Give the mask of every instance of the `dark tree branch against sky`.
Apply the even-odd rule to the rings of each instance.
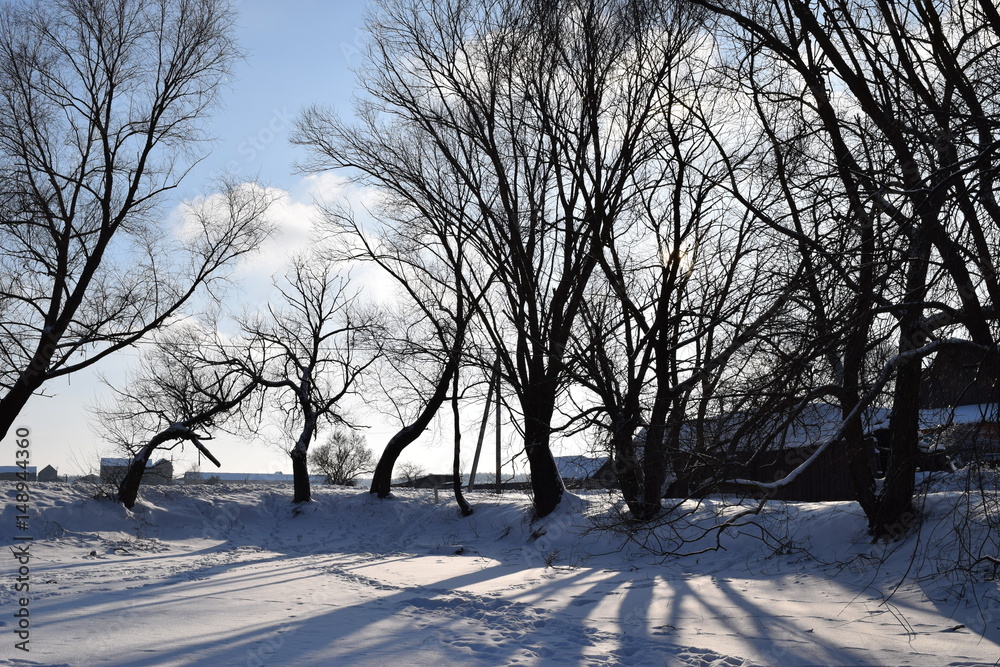
[[[178,242],[165,231],[159,205],[185,171],[192,145],[201,138],[200,120],[239,53],[232,39],[233,16],[227,4],[211,0],[134,0],[125,2],[45,2],[3,5],[0,27],[0,191],[2,210],[0,249],[0,436],[5,434],[31,396],[49,380],[78,371],[135,342],[168,321],[265,237],[266,196],[252,186],[228,187],[231,207],[206,207],[192,215],[188,237]]]

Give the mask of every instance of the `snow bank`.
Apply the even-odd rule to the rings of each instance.
[[[594,492],[568,495],[557,512],[532,523],[526,495],[468,494],[476,513],[463,519],[448,497],[425,490],[403,490],[382,501],[358,489],[318,488],[313,502],[298,508],[289,503],[290,489],[223,485],[146,488],[133,512],[89,497],[87,486],[33,483],[31,533],[30,654],[14,650],[17,561],[7,556],[0,574],[1,664],[94,665],[331,665],[335,664],[478,665],[510,664],[739,666],[762,665],[993,665],[1000,654],[1000,596],[989,560],[974,564],[976,554],[998,555],[996,537],[985,528],[994,508],[969,502],[963,475],[928,478],[922,531],[895,545],[872,544],[865,534],[865,520],[853,503],[769,503],[761,515],[744,517],[721,535],[707,529],[722,517],[734,517],[742,508],[719,499],[677,506],[655,531],[605,527],[622,509],[614,497]],[[0,536],[10,545],[18,535],[13,483],[1,487],[7,500],[0,518]]]

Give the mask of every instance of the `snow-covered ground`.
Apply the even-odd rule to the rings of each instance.
[[[20,594],[13,591],[20,565],[7,548],[0,569],[0,664],[77,665],[661,665],[731,667],[743,665],[995,665],[1000,657],[1000,591],[990,568],[948,572],[977,548],[992,556],[996,538],[962,537],[967,512],[958,491],[935,491],[926,497],[922,532],[890,547],[869,543],[861,513],[853,503],[771,503],[764,515],[721,536],[721,550],[668,558],[640,547],[676,548],[671,526],[636,536],[592,527],[608,517],[610,498],[600,493],[571,496],[553,516],[531,524],[525,495],[470,494],[476,514],[461,519],[447,494],[416,489],[382,502],[357,489],[316,489],[316,502],[294,512],[289,489],[226,485],[146,488],[134,512],[89,497],[92,487],[33,483],[29,527],[18,531],[15,483],[2,482],[6,503],[0,519],[0,534],[7,546],[30,534],[30,653],[15,649]],[[714,515],[736,512],[712,500],[674,526],[690,537]],[[696,552],[717,542],[712,534],[683,548]]]

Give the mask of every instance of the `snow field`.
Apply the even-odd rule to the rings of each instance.
[[[686,518],[643,534],[593,528],[613,514],[614,499],[603,493],[573,494],[553,516],[531,523],[526,495],[469,494],[477,512],[463,519],[446,493],[436,504],[430,491],[401,491],[383,502],[358,489],[318,488],[313,503],[297,509],[290,504],[290,489],[227,485],[147,488],[134,511],[90,498],[84,485],[33,484],[30,653],[14,650],[15,559],[5,556],[0,573],[0,664],[155,666],[180,665],[662,665],[727,667],[821,665],[995,666],[1000,656],[1000,590],[986,569],[951,572],[970,542],[954,538],[959,517],[972,514],[959,491],[947,488],[927,495],[922,532],[890,547],[869,543],[860,511],[853,503],[770,503],[763,515],[747,519],[718,538],[719,550],[694,553],[717,543],[714,533],[697,538],[711,521],[738,510],[718,499],[684,506]],[[0,535],[11,545],[15,534],[13,483],[3,483],[7,501],[0,519]],[[641,547],[677,548],[676,535],[689,536],[688,556],[664,557]],[[971,538],[982,548],[991,546],[988,535]]]

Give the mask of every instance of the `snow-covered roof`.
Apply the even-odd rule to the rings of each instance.
[[[963,405],[952,408],[930,409],[920,411],[920,426],[926,429],[948,424],[956,424],[975,423],[987,421],[996,421],[1000,418],[997,404],[977,404],[975,405]]]
[[[199,472],[189,471],[184,474],[184,481],[196,481],[207,480],[211,478],[218,478],[219,481],[230,482],[292,482],[295,477],[291,474],[284,474],[279,472],[273,473],[238,473],[216,472]],[[321,482],[325,480],[325,475],[310,475],[311,482]]]
[[[100,460],[101,467],[129,467],[132,461],[133,460],[128,458],[108,457],[102,457]],[[165,459],[161,459],[154,464],[150,461],[145,462],[147,468],[161,465],[162,464],[170,464],[171,462]]]
[[[564,479],[588,479],[593,477],[607,460],[607,457],[590,457],[582,455],[568,456],[555,457],[556,465],[560,475]]]
[[[5,474],[26,472],[29,474],[36,474],[37,466],[27,466],[26,468],[22,468],[19,466],[0,466],[0,474]]]
[[[106,466],[109,467],[116,466],[129,467],[131,460],[126,458],[108,457],[101,457],[100,463],[102,467]]]
[[[755,415],[745,412],[732,412],[710,418],[703,423],[706,438],[718,442],[725,442],[732,438],[743,424],[750,418],[758,420],[756,427],[743,432],[741,442],[745,448],[753,448],[769,443],[787,448],[814,445],[827,441],[835,435],[842,422],[842,412],[839,406],[820,402],[807,404],[785,425],[786,415],[781,414],[767,415]],[[888,418],[888,411],[880,408],[870,408],[863,413],[862,420],[866,429],[873,429]],[[696,433],[692,423],[684,423],[681,430],[681,448],[692,447]],[[637,431],[634,441],[640,448],[645,441],[646,431],[644,426]]]

